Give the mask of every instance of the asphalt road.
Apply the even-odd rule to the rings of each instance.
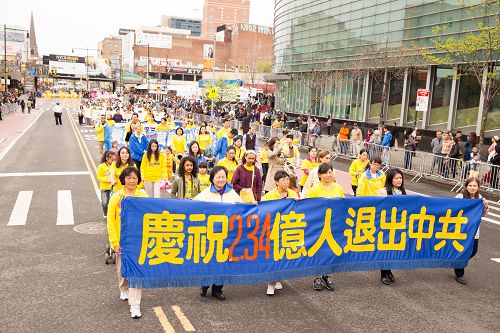
[[[395,271],[396,283],[390,287],[380,283],[378,271],[340,273],[333,276],[336,286],[335,292],[312,290],[312,278],[283,281],[284,289],[271,298],[265,295],[266,285],[227,285],[224,289],[227,299],[223,303],[210,297],[200,298],[198,288],[157,289],[143,291],[142,318],[136,320],[130,319],[127,303],[120,300],[116,280],[115,266],[104,264],[104,247],[107,237],[105,233],[88,234],[75,232],[74,228],[97,232],[104,230],[100,207],[93,182],[86,172],[95,173],[94,167],[98,164],[95,137],[91,128],[78,126],[76,115],[78,100],[62,100],[65,110],[62,126],[56,126],[52,112],[53,100],[39,101],[33,115],[33,126],[23,134],[22,129],[9,132],[13,137],[22,136],[0,161],[0,307],[1,313],[0,332],[183,332],[191,330],[188,323],[198,332],[462,332],[500,332],[500,263],[491,259],[500,257],[500,225],[487,221],[482,224],[478,255],[470,262],[465,276],[469,283],[466,287],[455,282],[453,270],[445,269]],[[420,182],[416,184],[407,182],[408,189],[428,195],[452,196],[448,189],[431,183]],[[345,181],[342,170],[347,171],[348,163],[335,161],[339,176]],[[12,116],[4,121],[11,121],[12,128],[26,125]],[[500,208],[492,210],[491,221],[499,221]],[[0,147],[0,157],[5,148]]]

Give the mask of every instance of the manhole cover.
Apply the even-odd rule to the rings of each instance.
[[[72,229],[76,232],[86,234],[105,234],[107,231],[106,223],[100,222],[88,222],[90,223],[85,223],[77,225]]]

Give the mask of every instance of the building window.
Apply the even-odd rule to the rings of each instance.
[[[392,79],[390,84],[389,91],[388,102],[388,106],[386,118],[388,120],[396,120],[400,119],[402,102],[402,97],[404,85],[404,79]]]
[[[372,82],[372,86],[370,106],[369,118],[373,119],[374,118],[379,118],[380,115],[382,102],[384,73],[382,72],[378,72],[371,78]]]
[[[416,112],[416,107],[417,89],[425,89],[426,87],[427,74],[427,70],[416,70],[411,76],[410,91],[410,95],[407,116],[407,120],[406,118],[407,123],[413,123],[415,120],[415,116],[417,117],[417,121],[422,120],[423,112]]]
[[[460,77],[459,84],[459,90],[457,108],[456,114],[455,127],[475,126],[477,123],[478,110],[481,92],[479,84],[475,76],[473,75],[464,75]]]
[[[451,96],[451,92],[453,73],[453,69],[444,67],[437,67],[435,77],[432,95],[431,107],[429,120],[429,124],[432,125],[447,123],[448,119],[449,108]]]

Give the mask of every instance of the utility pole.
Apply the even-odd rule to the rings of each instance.
[[[149,97],[150,89],[150,81],[149,76],[150,66],[149,68],[150,61],[149,57],[150,55],[149,51],[150,53],[149,42],[147,45],[147,71],[146,75],[147,83],[147,94]]]
[[[7,91],[7,54],[6,49],[7,51],[6,40],[6,33],[7,27],[6,29],[6,24],[4,24],[4,89],[6,93]]]
[[[213,82],[212,83],[212,87],[215,88],[215,69],[216,51],[216,36],[214,33],[213,38],[213,55],[212,74],[212,78]],[[214,100],[212,97],[211,106],[211,115],[213,115],[214,111]]]
[[[89,90],[89,81],[88,64],[88,46],[86,49],[86,60],[85,62],[86,66],[86,70],[87,86],[86,84],[87,88],[87,93]]]

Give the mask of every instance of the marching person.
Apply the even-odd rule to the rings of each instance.
[[[329,163],[323,163],[318,166],[317,174],[319,178],[319,182],[316,182],[307,192],[307,198],[344,198],[345,196],[343,189],[334,179],[335,175],[332,165]],[[313,285],[313,289],[319,291],[323,290],[323,283],[327,289],[331,291],[335,289],[333,281],[330,275],[322,275],[322,276],[314,279]]]
[[[56,125],[62,125],[62,118],[63,108],[61,107],[59,102],[56,102],[56,106],[53,109],[54,115],[55,117]]]
[[[121,239],[120,233],[121,225],[121,203],[124,197],[147,197],[146,191],[136,188],[141,182],[141,176],[139,170],[134,167],[127,167],[121,174],[119,178],[123,188],[112,196],[109,203],[107,218],[107,227],[110,245],[116,255],[116,266],[118,278],[118,284],[120,291],[120,300],[128,300],[130,308],[130,313],[132,318],[141,318],[140,306],[142,293],[142,289],[138,288],[128,288],[126,280],[122,277],[121,270],[121,249],[120,245]]]
[[[141,170],[140,168],[144,183],[144,188],[149,197],[158,198],[161,196],[160,189],[162,179],[167,179],[166,159],[164,154],[160,152],[158,141],[156,139],[152,139],[148,144],[147,150],[142,157]]]
[[[134,129],[134,133],[130,136],[129,146],[133,162],[135,163],[136,167],[140,170],[141,168],[142,158],[148,146],[148,141],[146,137],[142,132],[141,126],[136,126]]]
[[[378,192],[378,196],[401,195],[407,195],[404,184],[403,174],[400,169],[394,168],[393,169],[389,169],[386,173],[385,187],[381,188]],[[395,282],[395,278],[391,270],[381,270],[381,280],[384,285],[389,285]]]
[[[179,164],[178,175],[174,181],[172,187],[171,194],[174,198],[181,199],[192,199],[196,197],[200,192],[200,182],[198,176],[198,165],[194,157],[190,155],[186,155],[180,160]]]
[[[319,166],[319,160],[317,156],[318,152],[318,151],[316,147],[309,147],[308,156],[303,160],[301,164],[301,168],[303,172],[299,185],[303,188],[308,178],[310,171],[315,168]]]
[[[175,156],[181,155],[185,155],[187,143],[186,142],[186,136],[184,135],[184,131],[182,127],[178,127],[175,132],[175,134],[172,139],[172,144]]]
[[[365,172],[369,163],[368,157],[368,153],[366,149],[361,149],[359,155],[358,159],[354,160],[351,164],[350,168],[349,169],[349,174],[351,175],[352,179],[351,184],[354,195],[355,197],[358,185],[358,180],[361,175]]]
[[[101,163],[98,167],[97,172],[97,178],[100,184],[101,199],[101,203],[103,210],[103,218],[106,219],[107,215],[108,205],[111,193],[111,189],[112,187],[110,179],[111,170],[111,166],[115,158],[115,154],[111,151],[107,151],[102,155]]]
[[[267,192],[272,191],[276,187],[276,183],[274,179],[274,175],[279,171],[284,170],[284,166],[287,157],[293,157],[293,147],[291,138],[286,138],[284,142],[280,144],[280,140],[276,137],[274,137],[269,140],[268,144],[269,148],[267,151],[268,163],[268,172],[266,176],[264,187],[264,191]],[[285,155],[281,152],[286,144],[289,147],[288,154],[284,156]]]
[[[457,194],[456,198],[473,199],[482,199],[484,206],[482,214],[483,217],[488,215],[489,209],[488,202],[482,196],[480,193],[480,183],[479,179],[471,177],[467,179],[464,184],[464,189],[463,187],[462,193]],[[468,283],[464,278],[465,268],[455,268],[455,280],[459,283],[465,285]],[[478,226],[474,241],[473,250],[471,255],[469,259],[474,257],[478,250],[479,234],[481,233]]]
[[[135,167],[135,165],[130,154],[130,150],[126,147],[119,148],[117,159],[111,164],[110,171],[110,184],[111,182],[113,192],[117,192],[122,189],[123,186],[120,181],[119,178],[123,170],[128,167]]]
[[[237,194],[241,197],[244,202],[251,203],[256,203],[261,200],[262,190],[262,177],[259,169],[255,165],[257,155],[255,151],[250,150],[245,153],[245,155],[242,160],[242,164],[236,168],[232,181],[232,185]]]
[[[211,170],[209,178],[211,185],[196,196],[194,200],[207,202],[228,203],[233,203],[242,202],[241,199],[228,182],[228,170],[222,166],[216,166]],[[223,293],[223,285],[218,285],[212,284],[212,296],[220,300],[225,300],[225,296]],[[200,293],[202,297],[206,296],[209,286],[203,286]]]
[[[321,150],[317,155],[318,160],[320,164],[316,167],[311,170],[303,187],[302,188],[301,197],[303,198],[307,197],[307,193],[310,188],[319,181],[318,174],[318,170],[319,166],[320,165],[324,163],[331,163],[331,155],[328,151],[324,150]],[[335,181],[335,171],[333,171],[334,173],[333,177],[333,181]]]
[[[103,155],[105,136],[105,129],[108,125],[106,121],[106,115],[101,113],[100,117],[100,121],[98,121],[95,125],[95,131],[97,136],[97,140],[99,148],[99,156]]]
[[[228,182],[230,182],[231,184],[232,179],[237,167],[238,167],[238,163],[235,158],[236,152],[236,148],[232,145],[227,147],[225,157],[218,161],[217,165],[222,166],[223,166],[227,169],[228,173],[227,178],[228,176]]]
[[[358,186],[356,192],[356,196],[377,196],[379,190],[385,186],[386,176],[380,169],[382,162],[380,157],[376,156],[371,158],[369,163],[365,172],[360,175],[358,182]]]
[[[262,197],[262,201],[267,201],[285,199],[292,198],[290,199],[298,200],[299,198],[297,193],[293,190],[289,188],[290,178],[288,173],[283,170],[277,170],[273,175],[273,179],[276,187]],[[283,288],[281,282],[277,281],[272,282],[268,283],[266,294],[270,296],[274,295],[276,290],[280,290]],[[269,174],[268,177],[269,180]]]

